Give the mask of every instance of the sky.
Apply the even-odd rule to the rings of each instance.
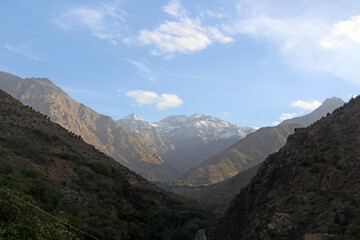
[[[0,70],[22,77],[41,77],[48,78],[75,99],[102,114],[108,115],[116,120],[133,113],[150,122],[158,121],[170,115],[188,115],[199,113],[215,116],[226,121],[247,126],[270,126],[289,118],[306,114],[318,107],[325,99],[333,96],[340,97],[346,102],[360,91],[360,4],[354,0],[293,0],[289,1],[275,0],[213,0],[174,0],[166,1],[124,0],[101,1],[97,0],[65,0],[61,1],[43,0],[22,0],[10,1],[0,0]]]

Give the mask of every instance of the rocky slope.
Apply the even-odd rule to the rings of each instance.
[[[132,114],[128,116],[116,121],[120,124],[127,127],[132,133],[136,134],[151,148],[157,153],[162,156],[168,152],[175,149],[172,143],[165,137],[153,126],[135,114]]]
[[[184,115],[171,116],[152,124],[156,128],[172,143],[175,149],[167,152],[164,156],[172,165],[180,171],[184,172],[196,166],[209,157],[225,149],[238,140],[244,137],[256,129],[249,127],[243,127],[238,124],[231,124],[215,117],[209,116],[202,114],[194,114],[189,117]]]
[[[341,99],[339,98],[333,97],[325,100],[320,107],[319,107],[312,112],[306,115],[300,117],[296,117],[291,119],[286,120],[279,124],[283,125],[297,123],[307,127],[316,121],[330,113],[336,109],[344,105],[345,102]]]
[[[5,223],[5,228],[1,228],[0,238],[9,239],[30,239],[30,234],[25,238],[17,238],[13,236],[19,236],[14,226],[21,228],[25,225],[18,222],[21,220],[36,219],[41,218],[41,226],[34,223],[27,225],[32,227],[42,226],[41,231],[47,231],[43,218],[49,222],[49,228],[52,224],[61,227],[65,220],[77,228],[70,227],[67,229],[82,239],[193,239],[194,234],[199,228],[203,228],[207,217],[206,213],[193,202],[165,192],[83,141],[80,136],[66,130],[59,125],[50,121],[47,117],[23,105],[0,89],[0,181],[1,197],[5,192],[14,194],[20,192],[30,197],[44,210],[56,216],[62,223],[37,209],[30,209],[36,216],[26,219],[25,216],[17,217],[17,221],[11,221],[11,214],[19,213],[18,205],[4,204],[10,208],[1,208],[0,224]],[[55,235],[45,239],[76,239],[71,237],[58,238]],[[13,195],[9,195],[8,202],[15,202],[20,198],[12,199]],[[31,239],[39,239],[43,235],[39,232]],[[6,203],[7,199],[2,197],[1,201]],[[31,232],[35,229],[24,229]],[[4,233],[11,234],[4,237]],[[10,226],[6,223],[15,223]]]
[[[6,91],[26,105],[31,106],[42,113],[49,116],[51,120],[59,124],[70,131],[82,137],[86,142],[93,145],[98,149],[112,157],[116,160],[150,180],[170,180],[173,176],[171,169],[163,159],[152,150],[140,139],[126,128],[118,124],[110,117],[98,113],[74,100],[58,87],[53,84],[49,79],[39,78],[29,78],[23,79],[7,73],[0,72],[0,88]]]
[[[197,167],[192,169],[180,178],[180,183],[195,185],[207,185],[216,183],[227,179],[234,176],[240,172],[244,171],[256,165],[264,160],[269,154],[277,151],[285,144],[287,136],[291,134],[296,127],[300,127],[302,125],[294,124],[292,125],[283,125],[275,127],[268,127],[262,128],[248,135],[243,139],[234,144],[225,150],[209,158]]]
[[[304,239],[304,233],[336,234],[340,239],[357,239],[360,235],[359,227],[360,211],[360,100],[359,97],[336,110],[330,115],[320,120],[305,129],[298,129],[295,134],[289,137],[285,146],[278,152],[269,156],[262,165],[257,174],[232,202],[227,212],[214,229],[210,230],[209,239],[292,239],[297,240]]]

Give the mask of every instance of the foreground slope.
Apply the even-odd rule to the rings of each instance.
[[[165,192],[83,141],[81,137],[67,131],[59,125],[52,122],[45,116],[23,105],[0,89],[0,179],[10,179],[15,178],[18,183],[14,189],[32,197],[41,208],[61,219],[68,219],[70,224],[99,239],[192,239],[194,231],[204,226],[205,213],[193,202]],[[91,239],[79,233],[75,231],[80,239]]]
[[[320,120],[306,129],[298,129],[295,134],[289,137],[285,146],[277,153],[270,155],[261,166],[257,174],[232,202],[228,210],[216,227],[210,231],[211,239],[304,239],[304,233],[328,233],[340,236],[347,235],[351,239],[359,239],[360,235],[360,147],[360,98],[358,97],[325,118]]]
[[[167,180],[172,178],[172,173],[169,167],[160,156],[153,151],[140,139],[126,128],[118,124],[110,117],[99,114],[91,109],[69,97],[64,91],[55,85],[50,80],[43,78],[29,78],[23,79],[7,73],[0,72],[0,88],[6,91],[26,105],[32,106],[34,108],[44,114],[50,116],[51,120],[59,124],[70,131],[82,137],[86,142],[95,146],[96,148],[114,158],[114,159],[150,180]]]

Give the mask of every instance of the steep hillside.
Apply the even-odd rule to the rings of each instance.
[[[310,125],[321,118],[327,115],[327,113],[331,113],[336,109],[344,105],[345,102],[341,99],[339,98],[333,97],[325,100],[320,107],[319,107],[312,112],[303,116],[290,119],[286,120],[279,124],[283,125],[290,124],[296,124],[294,123],[300,124],[304,126],[308,126]]]
[[[292,125],[283,125],[275,127],[270,127],[262,128],[248,135],[243,139],[234,144],[225,150],[209,158],[197,167],[192,169],[180,178],[180,182],[187,184],[197,185],[212,184],[222,181],[231,177],[256,165],[264,160],[269,154],[277,151],[285,144],[287,136],[291,134],[296,127],[301,127],[301,125],[294,124]]]
[[[238,124],[231,124],[215,117],[197,113],[190,116],[180,115],[170,116],[158,122],[151,124],[156,128],[173,144],[174,148],[163,155],[176,169],[183,173],[196,166],[209,157],[225,149],[240,139],[244,138],[249,133],[255,131],[255,129],[251,127],[243,127]]]
[[[175,149],[171,142],[164,136],[153,126],[135,114],[132,114],[128,116],[116,121],[120,124],[127,127],[132,133],[136,134],[151,148],[157,153],[161,156],[164,156],[164,154]]]
[[[227,212],[214,229],[210,230],[209,239],[277,239],[286,239],[303,240],[305,233],[335,234],[341,239],[360,239],[360,137],[360,98],[358,97],[328,116],[305,129],[298,129],[295,134],[289,137],[285,146],[278,152],[269,156],[262,165],[257,174],[232,202]]]
[[[29,196],[44,210],[54,215],[59,219],[66,219],[72,225],[84,232],[101,239],[193,239],[193,235],[196,230],[203,227],[207,216],[205,212],[192,202],[176,195],[167,193],[163,191],[85,142],[78,136],[66,130],[59,125],[52,122],[45,116],[23,105],[8,94],[0,90],[0,186],[2,190],[11,185],[13,189]],[[70,228],[80,239],[93,239],[74,229]],[[5,209],[1,208],[0,224],[10,219],[3,219]],[[0,234],[4,232],[0,228]],[[4,239],[15,239],[8,237]]]
[[[221,182],[211,185],[207,186],[193,187],[179,185],[171,186],[170,190],[181,195],[195,200],[199,203],[204,206],[210,206],[214,212],[225,212],[229,206],[231,201],[240,191],[240,189],[250,182],[251,179],[256,175],[257,171],[261,164],[261,163],[257,165]]]
[[[126,128],[118,124],[111,118],[107,116],[99,114],[84,105],[77,102],[71,98],[63,91],[49,80],[42,78],[29,78],[23,79],[4,72],[0,72],[0,88],[6,91],[26,105],[32,106],[34,108],[44,114],[50,116],[51,120],[59,124],[70,131],[82,137],[86,142],[95,146],[96,148],[114,158],[114,159],[150,180],[166,180],[171,179],[173,174],[167,164],[142,141],[137,136],[133,134]]]

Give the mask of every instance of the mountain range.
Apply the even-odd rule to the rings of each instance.
[[[360,98],[357,97],[327,116],[308,127],[295,130],[294,134],[289,137],[285,146],[278,152],[268,156],[259,169],[256,175],[246,187],[242,188],[239,194],[234,198],[225,214],[214,228],[210,229],[208,236],[210,240],[247,239],[292,239],[296,240],[309,239],[359,239],[360,235],[360,187],[360,147]]]
[[[8,73],[0,72],[0,88],[11,94],[15,98],[20,100],[23,104],[31,106],[43,114],[49,116],[51,120],[59,124],[70,131],[82,137],[86,142],[93,145],[98,149],[112,157],[117,161],[135,171],[150,180],[168,180],[173,178],[175,174],[171,167],[143,141],[137,135],[133,134],[125,127],[117,123],[110,117],[100,114],[73,99],[60,88],[53,84],[49,79],[43,78],[27,78],[23,79],[15,76]]]
[[[256,130],[254,127],[243,127],[238,124],[232,124],[212,116],[197,113],[190,116],[180,115],[170,116],[158,122],[149,123],[139,117],[135,113],[117,121],[118,123],[127,127],[135,134],[139,136],[155,151],[181,173],[185,172],[191,168],[196,166],[209,157],[223,150],[238,140],[243,138],[248,134]]]

